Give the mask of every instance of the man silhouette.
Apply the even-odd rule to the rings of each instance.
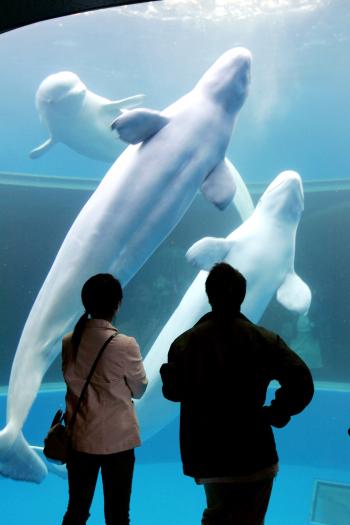
[[[206,290],[212,311],[203,317],[191,328],[178,337],[171,345],[168,356],[168,363],[162,365],[163,394],[169,400],[181,403],[180,422],[180,445],[184,474],[195,478],[196,482],[204,485],[208,507],[203,512],[202,525],[263,525],[271,493],[273,480],[278,470],[278,457],[271,425],[280,428],[286,425],[294,415],[302,411],[312,400],[314,389],[311,374],[305,363],[286,344],[278,335],[252,323],[239,311],[246,292],[246,280],[239,272],[226,263],[218,263],[211,270],[206,281]],[[264,406],[268,386],[272,380],[277,380],[280,384],[270,405]]]

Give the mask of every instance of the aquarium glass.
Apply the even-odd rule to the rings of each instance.
[[[113,101],[141,94],[139,106],[160,112],[191,90],[205,72],[226,50],[241,45],[252,52],[251,82],[247,98],[239,114],[225,154],[241,175],[255,205],[270,182],[283,170],[295,170],[302,178],[305,202],[296,237],[295,270],[312,291],[310,311],[304,316],[282,306],[274,294],[258,323],[279,333],[310,366],[317,390],[312,404],[286,428],[275,432],[281,463],[265,524],[270,525],[333,525],[350,523],[350,507],[343,504],[350,485],[348,427],[350,423],[350,251],[349,242],[350,220],[350,102],[350,10],[347,0],[168,0],[88,12],[34,24],[0,35],[1,82],[0,87],[0,240],[0,400],[1,428],[5,425],[7,391],[18,342],[32,307],[71,225],[114,162],[86,154],[80,149],[98,141],[98,131],[91,135],[88,120],[98,118],[94,110],[77,132],[71,122],[55,143],[40,155],[29,154],[49,138],[47,123],[35,104],[36,93],[44,78],[60,72],[74,72],[92,93]],[[191,245],[206,236],[227,237],[242,221],[232,205],[221,211],[198,192],[178,223],[125,286],[125,299],[117,320],[118,329],[137,338],[144,358],[199,272],[184,257]],[[201,488],[183,476],[178,449],[178,418],[173,419],[138,450],[131,513],[132,523],[180,525],[199,523],[205,500]],[[28,521],[38,524],[60,522],[67,500],[67,481],[51,473],[40,485],[1,478],[0,512],[8,525],[19,525]],[[24,434],[31,445],[40,446],[54,411],[65,397],[58,344],[55,359],[45,375],[37,397],[25,423]],[[89,524],[103,523],[102,488],[98,486]],[[121,140],[116,140],[112,159],[117,159],[128,146]],[[61,109],[65,115],[72,109],[68,104]],[[137,192],[137,173],[133,184]]]

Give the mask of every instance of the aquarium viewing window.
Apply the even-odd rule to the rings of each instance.
[[[274,430],[280,459],[280,470],[275,481],[265,525],[350,525],[349,407],[350,403],[350,151],[348,142],[350,134],[350,8],[345,0],[165,0],[153,2],[101,1],[2,0],[0,23],[0,61],[2,65],[0,100],[0,470],[7,463],[6,448],[1,445],[7,418],[22,413],[23,448],[38,455],[54,411],[64,404],[65,392],[60,359],[61,332],[70,330],[81,313],[78,293],[71,299],[81,272],[94,269],[99,256],[108,272],[124,253],[128,264],[118,266],[125,290],[123,306],[116,320],[119,330],[137,339],[154,385],[148,392],[157,394],[160,366],[173,339],[209,309],[203,289],[204,267],[214,256],[231,261],[252,274],[251,283],[263,282],[247,306],[253,321],[279,334],[310,367],[316,388],[313,402],[285,428]],[[178,413],[175,405],[157,403],[155,411],[136,401],[144,445],[138,449],[131,512],[131,523],[179,525],[199,524],[204,497],[192,481],[182,476],[178,444]],[[231,52],[240,65],[232,127],[222,125],[231,103],[231,91],[224,111],[215,112],[203,122],[203,98],[191,97],[192,119],[180,119],[175,138],[143,159],[128,179],[120,176],[123,159],[136,150],[138,137],[144,152],[153,139],[146,128],[135,138],[127,127],[118,136],[116,120],[129,109],[145,109],[154,135],[159,137],[186,95],[191,95],[217,61]],[[26,521],[41,525],[59,521],[66,507],[66,474],[53,469],[46,475],[41,463],[36,485],[2,476],[0,511],[7,525],[20,525]],[[212,205],[207,171],[222,154],[239,190],[238,206],[231,188]],[[187,169],[193,151],[200,167],[198,178],[181,178],[180,184],[153,184],[159,163]],[[39,370],[35,358],[38,348],[46,360],[32,398],[17,387]],[[144,252],[127,246],[135,228],[138,235],[151,223]],[[103,501],[97,497],[88,524],[97,525],[103,522]],[[175,203],[176,225],[160,214],[168,203]],[[85,222],[82,212],[88,202],[95,210]],[[64,251],[67,239],[78,239],[72,249]],[[121,237],[122,226],[131,216],[128,233]],[[262,208],[265,213],[247,223],[256,210]],[[276,384],[269,385],[268,400],[274,395]],[[69,234],[78,220],[79,236]],[[268,236],[262,235],[264,225],[272,226]],[[19,466],[26,472],[28,455]],[[71,279],[67,288],[60,276]],[[143,177],[151,172],[148,187]],[[92,200],[101,191],[98,205]]]

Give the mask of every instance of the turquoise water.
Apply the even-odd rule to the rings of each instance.
[[[29,152],[49,137],[35,107],[35,92],[46,75],[67,70],[76,73],[91,91],[113,100],[144,92],[146,107],[161,110],[190,90],[208,67],[227,49],[239,45],[249,48],[253,56],[251,89],[234,129],[227,154],[241,174],[255,202],[280,171],[290,168],[301,173],[305,194],[305,209],[297,232],[295,268],[313,292],[307,334],[300,329],[297,315],[285,309],[273,298],[260,322],[279,333],[309,362],[318,390],[312,405],[283,431],[275,431],[281,458],[281,471],[277,478],[265,525],[349,525],[350,509],[333,497],[331,519],[314,514],[318,481],[350,485],[348,428],[350,399],[350,263],[350,187],[349,164],[350,107],[348,100],[350,89],[350,10],[347,0],[226,1],[206,0],[188,2],[167,1],[117,8],[53,20],[0,35],[1,82],[0,87],[0,241],[0,428],[5,424],[6,391],[17,344],[31,308],[71,224],[111,164],[82,156],[59,143],[39,159],[29,159]],[[144,357],[198,272],[184,260],[186,251],[196,240],[208,235],[224,237],[241,223],[232,207],[220,213],[199,194],[179,224],[128,284],[118,322],[120,329],[137,337]],[[177,445],[177,419],[139,448],[132,503],[133,523],[181,525],[198,524],[204,503],[203,491],[182,475]],[[0,478],[0,510],[8,525],[19,525],[29,520],[38,525],[59,522],[66,505],[66,482],[50,474],[39,486]],[[59,358],[47,371],[41,391],[25,423],[24,434],[31,444],[40,445],[53,413],[63,398]],[[103,523],[103,507],[99,485],[89,524]],[[116,157],[126,148],[121,141],[116,146]]]
[[[276,479],[266,520],[267,525],[311,525],[317,502],[317,482],[336,485],[350,485],[348,442],[346,431],[350,398],[349,391],[317,384],[316,394],[313,403],[285,429],[274,431],[281,460],[280,471]],[[179,456],[177,439],[178,431],[177,420],[137,450],[135,474],[131,506],[131,522],[149,525],[189,525],[200,522],[200,516],[205,504],[203,489],[195,485],[191,478],[183,476]],[[66,508],[67,498],[66,481],[50,474],[40,485],[1,479],[2,513],[7,519],[7,525],[18,525],[26,520],[39,525],[58,523]],[[33,443],[39,442],[49,423],[51,414],[64,399],[64,390],[41,391],[32,410],[31,417],[24,430],[27,437]],[[100,480],[96,490],[89,523],[95,525],[103,522],[103,507],[102,488]],[[335,496],[328,499],[335,505],[332,521],[321,521],[326,525],[347,525],[347,516]],[[0,421],[5,411],[5,396],[0,396]]]
[[[279,170],[291,168],[299,170],[304,180],[348,178],[348,154],[347,143],[350,109],[347,102],[350,82],[348,63],[349,43],[349,11],[347,0],[289,0],[285,2],[272,1],[271,5],[281,5],[278,9],[263,7],[264,2],[259,0],[217,2],[204,0],[191,2],[160,2],[152,5],[156,13],[150,14],[147,4],[97,12],[36,24],[1,36],[0,58],[4,72],[0,92],[2,103],[1,135],[2,139],[1,170],[69,176],[102,177],[108,165],[84,158],[59,145],[47,155],[33,162],[28,157],[28,152],[48,137],[44,127],[40,124],[34,102],[35,93],[42,80],[49,74],[66,70],[75,72],[91,90],[113,100],[141,92],[146,95],[145,106],[155,109],[162,109],[189,90],[221,53],[236,45],[243,45],[252,51],[254,59],[251,91],[244,107],[230,147],[229,156],[248,182],[272,180]],[[227,5],[227,12],[224,17],[214,16],[215,4]],[[244,10],[244,5],[253,5],[260,14],[249,16],[251,9]],[[236,12],[239,4],[241,13]]]
[[[196,486],[191,479],[182,476],[179,464],[163,463],[152,465],[137,465],[135,471],[130,515],[133,523],[142,523],[146,525],[190,525],[200,522],[202,511],[205,505],[203,489]],[[339,482],[349,483],[349,472],[344,470],[308,468],[303,465],[299,466],[282,465],[283,469],[276,479],[265,524],[272,525],[309,525],[312,511],[310,503],[313,499],[315,482],[319,478]],[[8,496],[2,507],[3,515],[7,516],[7,523],[12,524],[22,523],[29,519],[39,525],[60,522],[60,517],[65,513],[66,488],[64,483],[49,477],[40,487],[32,485],[25,487],[11,484],[11,481],[3,481],[1,486]],[[102,485],[99,479],[89,521],[89,524],[96,525],[104,522],[103,512]],[[338,521],[328,522],[335,525]]]

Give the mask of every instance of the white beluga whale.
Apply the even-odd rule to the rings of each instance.
[[[242,313],[255,323],[259,321],[267,306],[276,292],[278,301],[287,308],[302,315],[307,315],[311,301],[311,290],[294,271],[295,243],[297,227],[303,210],[304,199],[301,177],[294,171],[285,171],[278,175],[268,187],[260,199],[254,211],[247,220],[224,239],[218,238],[205,238],[195,243],[187,252],[187,258],[201,269],[174,312],[165,325],[146,356],[144,363],[149,381],[149,386],[142,399],[136,402],[142,433],[144,439],[151,437],[177,416],[179,409],[178,404],[169,402],[163,398],[159,373],[160,365],[166,361],[169,348],[173,340],[192,325],[210,309],[205,292],[205,280],[211,267],[217,262],[224,261],[238,269],[247,279],[247,294],[242,306]]]
[[[60,340],[63,334],[71,329],[81,312],[80,291],[85,280],[95,273],[111,272],[121,280],[124,287],[176,225],[190,206],[199,188],[220,209],[234,200],[240,206],[249,196],[238,173],[224,157],[237,115],[246,98],[250,81],[251,53],[244,48],[233,48],[225,53],[213,64],[189,93],[159,113],[149,110],[131,110],[123,113],[113,126],[123,139],[138,144],[127,147],[109,170],[72,225],[38,294],[24,327],[14,359],[9,383],[6,426],[0,433],[0,474],[14,478],[40,482],[48,472],[44,463],[28,445],[21,430],[40,385],[45,372],[60,351]]]
[[[261,197],[253,214],[244,223],[225,239],[205,238],[194,244],[187,252],[187,258],[200,268],[208,271],[214,263],[223,260],[235,267],[246,277],[249,290],[242,307],[243,313],[254,322],[258,322],[275,292],[278,301],[288,309],[302,315],[307,315],[310,306],[312,296],[309,286],[295,273],[294,266],[296,232],[303,209],[304,200],[302,182],[299,174],[293,171],[285,171],[275,178]]]
[[[75,73],[67,71],[63,71],[51,75],[45,78],[40,85],[36,94],[36,106],[41,120],[47,127],[50,137],[42,144],[30,152],[30,157],[34,159],[39,157],[48,151],[55,143],[62,143],[81,154],[91,158],[108,162],[115,161],[118,151],[118,137],[113,131],[111,127],[112,122],[120,115],[122,110],[139,105],[143,99],[144,95],[137,95],[119,100],[113,101],[91,92]]]

